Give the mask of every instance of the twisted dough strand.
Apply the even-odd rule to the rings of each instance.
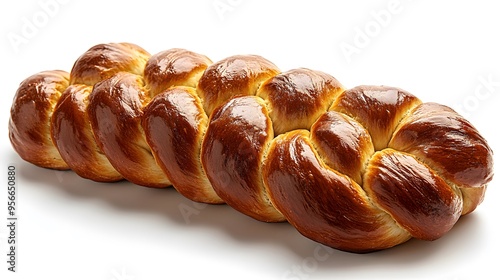
[[[172,185],[184,196],[194,201],[217,204],[226,203],[241,212],[258,220],[270,222],[287,221],[306,237],[335,248],[356,252],[365,252],[392,247],[413,237],[428,240],[439,238],[451,229],[461,215],[469,214],[482,202],[487,184],[493,177],[492,152],[486,141],[469,122],[448,107],[433,103],[425,103],[402,89],[384,86],[360,86],[346,90],[334,77],[322,72],[303,68],[282,72],[268,60],[256,55],[233,56],[214,63],[205,56],[181,49],[172,49],[153,55],[136,45],[124,43],[93,46],[75,62],[70,74],[63,71],[46,71],[33,75],[21,83],[12,104],[9,132],[12,145],[23,159],[41,167],[73,170],[82,177],[97,181],[110,182],[124,179],[148,187],[165,187]]]

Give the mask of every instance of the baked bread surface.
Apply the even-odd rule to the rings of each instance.
[[[354,252],[367,252],[393,247],[413,237],[433,241],[448,232],[462,215],[472,212],[482,201],[493,174],[492,150],[473,125],[450,108],[436,103],[423,102],[411,93],[396,87],[363,85],[347,89],[330,74],[301,67],[283,72],[269,60],[257,55],[235,55],[213,63],[208,57],[183,49],[171,49],[152,55],[137,45],[126,43],[111,43],[94,46],[79,57],[70,71],[44,71],[29,77],[20,84],[13,101],[9,123],[9,137],[15,150],[24,160],[45,168],[72,169],[81,177],[100,182],[111,182],[125,179],[142,186],[160,188],[171,186],[193,201],[215,204],[226,203],[242,213],[260,221],[271,222],[287,221],[306,237],[331,247]]]

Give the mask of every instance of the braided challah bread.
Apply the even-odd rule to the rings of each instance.
[[[74,170],[79,176],[101,182],[110,182],[125,179],[139,185],[150,187],[173,187],[184,196],[194,201],[215,204],[226,203],[242,213],[261,221],[272,222],[287,221],[306,237],[332,247],[353,252],[366,252],[392,247],[413,237],[426,240],[437,239],[450,230],[460,217],[471,212],[482,202],[487,184],[493,177],[492,152],[486,141],[468,121],[448,107],[433,103],[422,103],[417,97],[399,88],[384,86],[360,86],[347,90],[333,77],[325,73],[303,68],[282,72],[270,61],[256,55],[237,55],[213,63],[205,56],[182,49],[171,49],[152,56],[139,46],[125,43],[95,45],[78,58],[69,74],[63,71],[46,71],[33,75],[22,82],[14,98],[9,125],[9,134],[13,147],[23,159],[41,167]]]

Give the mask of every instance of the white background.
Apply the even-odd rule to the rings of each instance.
[[[139,187],[130,183],[103,184],[81,179],[71,172],[60,172],[39,168],[22,161],[11,148],[7,135],[9,109],[18,84],[28,76],[42,70],[61,69],[69,71],[76,58],[93,45],[106,42],[133,42],[153,53],[175,47],[181,47],[207,55],[214,61],[236,54],[259,54],[272,61],[284,71],[301,66],[329,72],[348,88],[361,84],[382,84],[401,87],[413,93],[423,100],[443,103],[461,111],[482,133],[498,156],[500,145],[498,132],[500,80],[499,8],[494,1],[342,1],[270,1],[230,0],[182,1],[67,1],[43,8],[50,0],[2,1],[0,5],[1,100],[0,129],[2,177],[6,181],[8,164],[16,166],[18,190],[18,273],[7,272],[7,214],[6,187],[0,188],[0,279],[91,279],[102,280],[191,279],[379,279],[403,278],[428,279],[498,279],[498,253],[500,248],[498,235],[499,191],[497,178],[492,181],[483,204],[472,214],[460,220],[449,234],[434,242],[413,240],[389,250],[363,255],[334,251],[328,252],[316,243],[301,236],[288,224],[268,224],[255,221],[226,206],[195,205],[171,189],[156,190]],[[196,209],[196,213],[185,219],[178,208]]]

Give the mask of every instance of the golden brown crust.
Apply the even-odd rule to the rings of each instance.
[[[92,47],[76,60],[71,71],[71,75],[70,84],[84,84],[92,86],[97,83],[106,79],[121,71],[133,73],[142,76],[144,67],[150,56],[149,53],[137,45],[128,43],[110,43],[108,44],[100,44]]]
[[[390,149],[386,149],[375,154],[371,159],[364,177],[364,188],[373,201],[392,216],[400,225],[410,232],[412,236],[420,239],[431,240],[437,239],[450,230],[461,215],[463,205],[459,191],[450,186],[430,168],[417,160],[413,156]]]
[[[493,159],[492,152],[486,141],[470,123],[450,108],[436,103],[424,103],[411,112],[401,123],[390,142],[389,146],[395,149],[413,154],[436,170],[448,181],[461,187],[480,187],[488,183],[493,178]]]
[[[275,65],[261,56],[253,55],[236,55],[224,59],[209,66],[203,74],[198,84],[197,92],[204,104],[204,109],[209,116],[216,107],[217,107],[234,96],[238,96],[255,95],[260,85],[266,80],[278,74],[279,70]]]
[[[136,184],[151,187],[164,187],[169,186],[170,182],[159,166],[157,165],[149,147],[146,142],[140,122],[143,114],[143,107],[150,100],[144,89],[143,81],[141,77],[130,73],[120,72],[110,78],[95,85],[89,99],[88,112],[95,139],[99,146],[116,170],[126,179]]]
[[[99,181],[114,181],[123,177],[137,184],[152,187],[164,187],[172,182],[180,193],[192,200],[209,203],[227,203],[241,212],[258,220],[272,222],[287,220],[305,236],[332,247],[355,252],[365,252],[391,247],[413,237],[430,240],[438,238],[448,231],[460,216],[470,213],[482,202],[487,186],[493,175],[493,151],[471,124],[447,107],[431,103],[422,104],[415,96],[398,88],[383,86],[359,86],[345,91],[337,80],[328,74],[303,68],[281,73],[275,65],[260,56],[233,56],[212,64],[207,57],[181,49],[171,49],[152,56],[135,44],[99,44],[86,52],[75,62],[70,79],[64,71],[44,71],[25,80],[16,94],[9,123],[9,136],[14,147],[23,158],[37,165],[58,169],[71,168],[83,177]]]
[[[463,200],[463,206],[462,215],[466,215],[474,211],[479,204],[483,201],[487,186],[485,185],[486,186],[471,188],[459,188],[462,194]]]
[[[288,71],[277,75],[264,82],[256,95],[265,99],[270,109],[269,115],[273,121],[273,127],[276,135],[295,129],[309,129],[316,119],[326,111],[337,96],[344,90],[341,84],[333,77],[325,73],[303,68]]]
[[[421,103],[420,100],[411,94],[399,88],[384,86],[358,86],[342,93],[333,104],[330,110],[341,112],[353,118],[364,126],[369,131],[376,151],[386,147],[394,130],[402,118],[409,110]]]
[[[260,169],[266,146],[273,139],[272,125],[266,108],[261,99],[253,96],[233,98],[217,109],[212,116],[202,146],[202,163],[206,173],[213,187],[219,196],[229,205],[241,212],[258,220],[270,222],[275,221],[283,221],[283,216],[269,203],[262,181],[262,177]]]
[[[175,87],[156,96],[145,109],[142,123],[148,143],[158,163],[179,193],[194,201],[208,203],[223,203],[223,201],[214,191],[203,170],[200,160],[201,143],[208,123],[208,118],[202,108],[201,102],[197,96],[194,88],[182,87]]]
[[[394,246],[410,238],[409,234],[397,226],[389,216],[373,206],[364,192],[357,184],[348,177],[324,165],[319,161],[309,140],[309,132],[296,130],[276,137],[273,141],[263,168],[263,176],[273,203],[285,216],[289,222],[305,236],[329,246],[344,250],[359,252],[378,250]]]
[[[88,98],[92,90],[92,86],[80,85],[70,85],[60,98],[54,110],[51,122],[51,133],[53,141],[60,153],[63,159],[75,173],[82,177],[96,181],[103,182],[110,182],[120,180],[124,178],[115,170],[106,157],[98,147],[95,141],[87,112]]]
[[[332,168],[350,177],[358,184],[362,184],[362,175],[365,169],[365,166],[373,154],[374,150],[370,134],[357,122],[345,115],[334,111],[329,111],[321,116],[314,124],[311,130],[311,140],[323,161]]]
[[[173,86],[180,86],[197,87],[198,81],[205,70],[213,62],[206,56],[182,49],[177,49],[177,48],[160,52],[152,56],[148,61],[144,69],[144,79],[152,97]]]
[[[13,101],[9,123],[9,137],[13,147],[20,156],[25,160],[38,166],[56,169],[68,169],[68,166],[61,157],[50,136],[50,120],[55,106],[62,93],[67,87],[69,83],[69,76],[67,72],[56,70],[54,71],[44,71],[29,77],[20,84]]]

